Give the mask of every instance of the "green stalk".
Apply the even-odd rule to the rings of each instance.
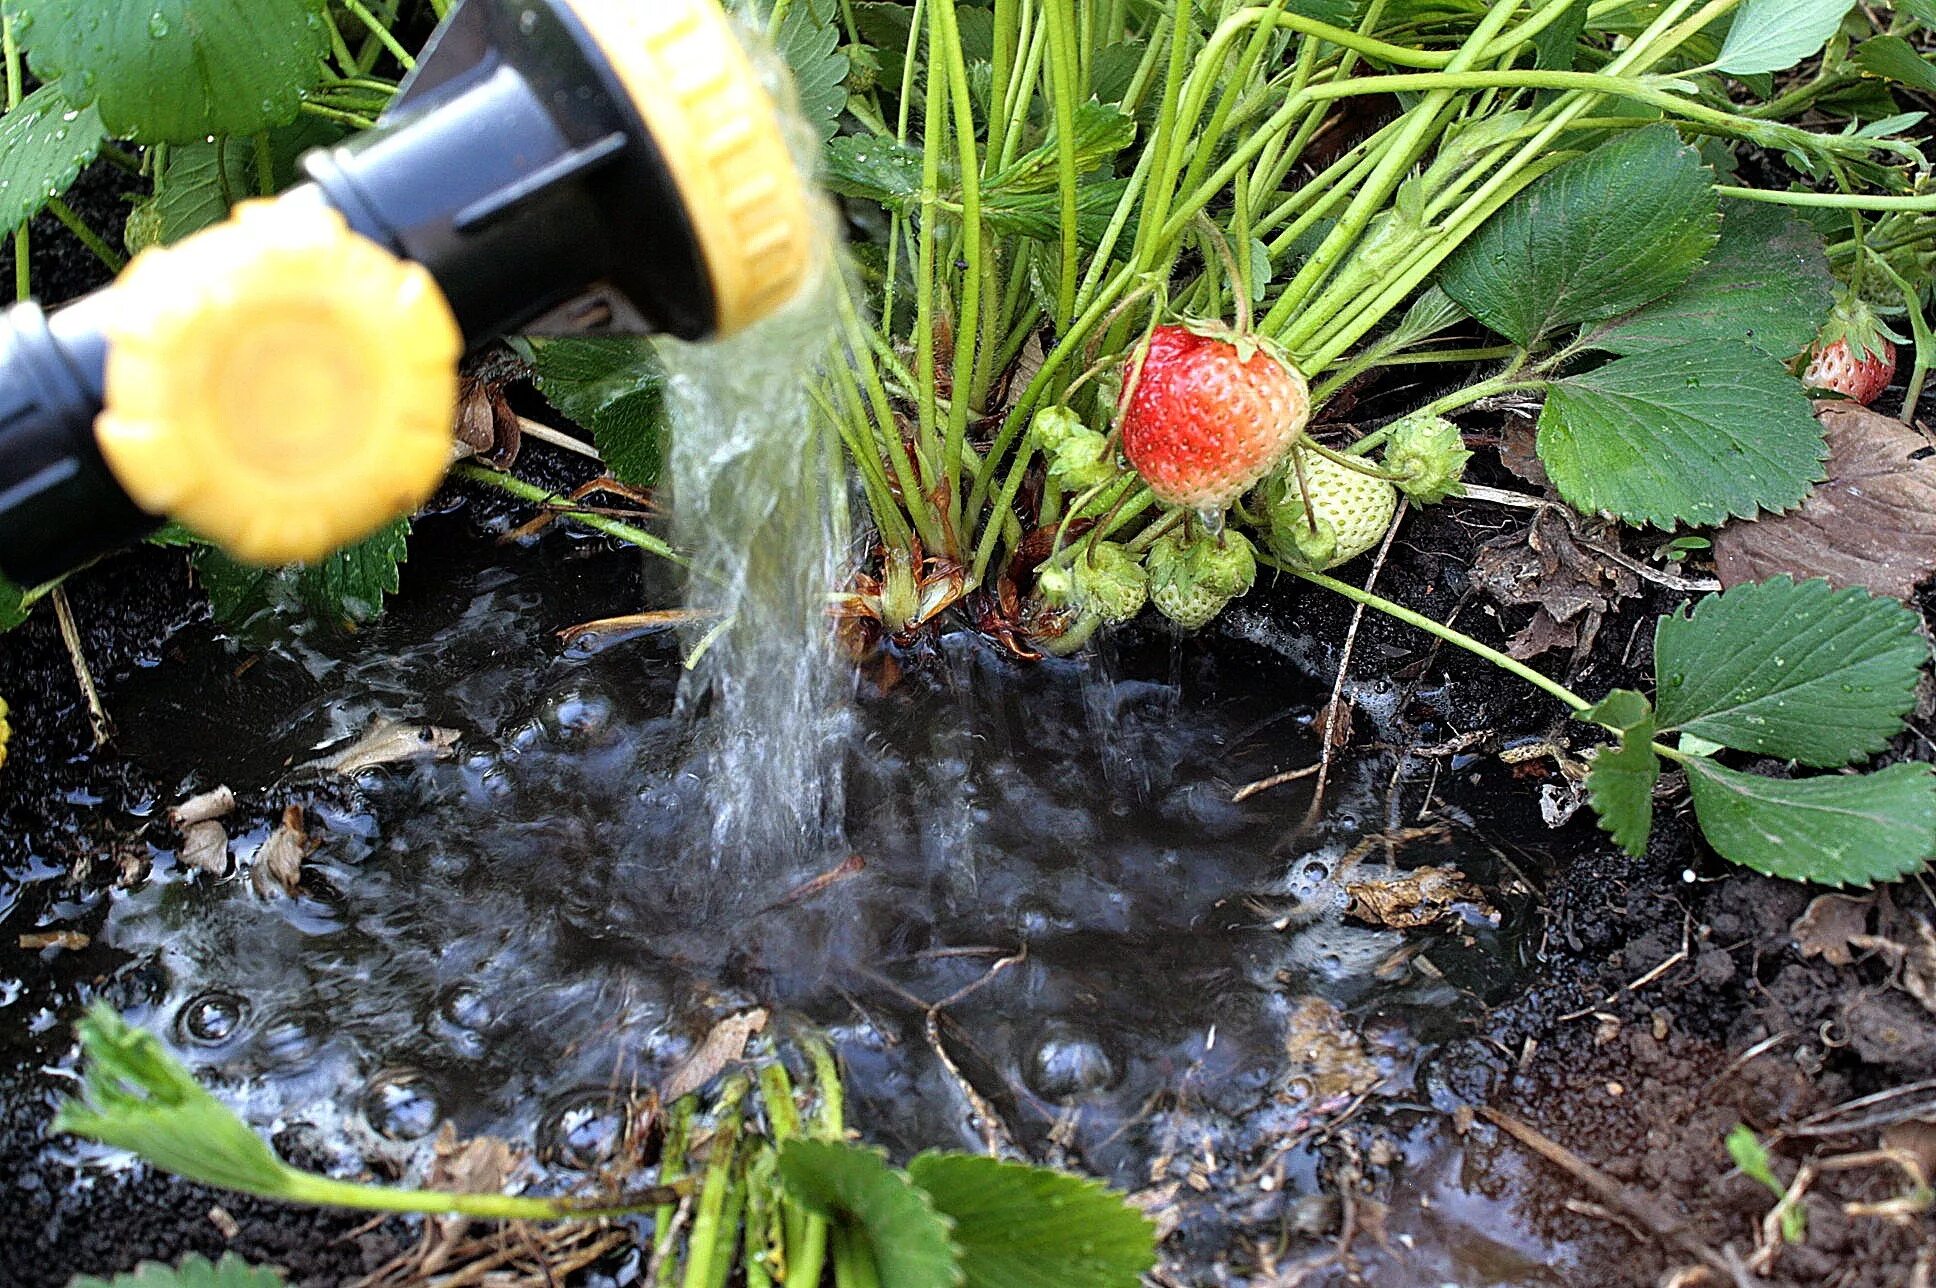
[[[284,1175],[285,1185],[272,1197],[293,1203],[378,1212],[429,1214],[456,1214],[483,1220],[526,1220],[541,1221],[584,1220],[646,1213],[664,1200],[656,1193],[649,1201],[631,1204],[611,1204],[569,1199],[498,1194],[469,1194],[393,1189],[381,1186],[347,1182],[290,1169]]]
[[[112,248],[92,229],[59,197],[48,197],[45,208],[52,214],[105,266],[112,272],[118,273],[126,266],[126,258]]]
[[[344,8],[361,22],[406,71],[414,71],[416,64],[415,59],[396,39],[385,24],[359,0],[338,0]]]
[[[956,518],[950,531],[963,531],[960,520],[962,457],[978,358],[984,278],[980,172],[972,98],[953,4],[936,4],[931,8],[930,57],[944,61],[962,189],[962,258],[966,264],[955,319],[953,388],[943,460],[949,510]],[[935,150],[930,140],[927,149],[931,156]]]
[[[835,1288],[883,1288],[871,1244],[857,1232],[843,1227],[833,1231]]]
[[[1321,573],[1288,564],[1260,552],[1258,561],[1301,578],[1414,627],[1489,661],[1559,700],[1577,714],[1592,705],[1568,688],[1515,659],[1431,618],[1356,586]]]
[[[1794,191],[1777,191],[1716,185],[1714,190],[1724,197],[1790,206],[1880,212],[1905,211],[1924,213],[1936,212],[1936,192],[1915,196],[1872,196],[1850,193],[1825,193]]]
[[[683,1288],[717,1288],[715,1280],[724,1280],[724,1271],[729,1270],[736,1239],[736,1205],[733,1200],[735,1155],[742,1124],[742,1102],[748,1088],[744,1077],[734,1077],[724,1085],[715,1108],[716,1124],[709,1148],[711,1152],[689,1237]]]
[[[24,94],[24,68],[21,53],[16,39],[12,15],[0,12],[0,45],[3,45],[6,77],[6,106],[9,113],[18,107]],[[27,223],[23,222],[13,233],[13,246],[15,261],[15,295],[17,301],[27,301],[32,295],[31,262],[31,244]]]
[[[256,171],[259,197],[273,197],[276,192],[276,187],[269,135],[265,130],[253,136],[253,157]]]
[[[559,515],[592,529],[620,539],[683,567],[689,567],[689,560],[662,539],[631,524],[571,507],[557,493],[530,483],[504,472],[468,462],[461,462],[452,467],[451,473],[458,477],[482,484],[531,503],[556,510]]]
[[[1065,328],[1075,314],[1079,272],[1077,159],[1074,123],[1077,99],[1086,97],[1082,87],[1073,16],[1065,4],[1049,0],[1047,22],[1054,119],[1058,142],[1057,155],[1061,253],[1055,323]]]
[[[663,1184],[674,1183],[685,1178],[692,1126],[696,1111],[696,1097],[687,1096],[674,1103],[668,1112],[662,1143],[659,1180]],[[672,1203],[662,1203],[653,1211],[653,1259],[659,1266],[656,1288],[671,1288],[675,1257],[672,1225],[676,1210]]]

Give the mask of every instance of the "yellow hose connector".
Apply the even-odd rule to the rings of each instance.
[[[457,322],[430,273],[351,231],[339,214],[321,206],[259,200],[238,206],[229,222],[137,256],[115,289],[117,308],[104,328],[108,345],[104,406],[96,422],[96,439],[111,471],[132,500],[152,514],[171,517],[244,562],[267,565],[316,560],[415,510],[432,495],[450,462],[462,340]]]
[[[706,263],[714,292],[718,334],[729,335],[771,314],[797,294],[813,270],[817,237],[812,209],[781,128],[780,115],[717,0],[570,0],[571,10],[604,53],[649,130],[681,196]]]
[[[4,768],[7,757],[7,751],[12,732],[8,717],[9,713],[9,708],[4,698],[0,698],[0,768]]]

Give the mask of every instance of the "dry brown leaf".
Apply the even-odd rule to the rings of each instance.
[[[702,1088],[721,1072],[741,1059],[751,1038],[763,1030],[768,1018],[767,1010],[755,1009],[730,1016],[716,1024],[699,1047],[669,1075],[661,1090],[661,1102],[668,1105]]]
[[[258,895],[266,897],[276,893],[294,896],[300,883],[303,859],[309,846],[309,839],[304,829],[303,812],[300,806],[291,805],[285,809],[281,824],[257,850],[250,874],[252,887]]]
[[[1311,728],[1313,733],[1328,744],[1333,753],[1341,752],[1348,748],[1355,735],[1355,707],[1349,699],[1340,696],[1335,702],[1328,703],[1314,714]]]
[[[1617,544],[1618,534],[1602,521],[1581,519],[1560,507],[1541,508],[1527,528],[1492,540],[1481,546],[1474,559],[1475,581],[1502,605],[1535,607],[1534,619],[1511,641],[1507,651],[1516,658],[1529,658],[1554,649],[1571,648],[1582,654],[1590,649],[1605,615],[1618,600],[1637,595],[1640,581],[1631,570],[1592,551],[1589,543],[1597,540]]]
[[[1853,403],[1828,405],[1816,413],[1824,425],[1830,450],[1826,482],[1817,485],[1797,509],[1724,527],[1714,541],[1718,577],[1727,587],[1787,573],[1798,579],[1824,577],[1837,587],[1858,586],[1906,600],[1919,582],[1936,572],[1936,458],[1911,459],[1930,443],[1909,426]]]
[[[182,863],[186,866],[204,871],[218,877],[226,875],[229,869],[228,835],[220,822],[207,820],[190,824],[185,828],[179,856]]]
[[[1345,888],[1351,900],[1349,915],[1371,923],[1399,929],[1422,927],[1447,919],[1461,920],[1467,910],[1496,925],[1500,915],[1487,901],[1482,890],[1458,869],[1424,866],[1390,879],[1348,882]]]
[[[1361,1038],[1336,1006],[1323,998],[1311,996],[1299,1000],[1290,1011],[1286,1036],[1290,1080],[1306,1093],[1300,1097],[1305,1103],[1316,1105],[1341,1100],[1372,1089],[1382,1076],[1367,1054]]]
[[[329,774],[351,776],[370,768],[419,758],[446,759],[452,757],[459,736],[458,731],[430,726],[416,726],[379,716],[356,742],[342,751],[307,762],[297,767],[295,774]]]
[[[1841,967],[1849,966],[1853,960],[1851,941],[1865,934],[1874,902],[1873,897],[1857,897],[1838,894],[1827,894],[1815,898],[1791,925],[1790,933],[1803,957],[1820,956],[1830,964]]]
[[[169,818],[172,825],[179,829],[186,829],[194,825],[224,817],[236,808],[237,798],[233,790],[226,786],[219,786],[211,790],[191,797],[169,810]]]

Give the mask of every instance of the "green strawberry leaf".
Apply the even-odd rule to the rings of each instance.
[[[794,1137],[782,1143],[777,1164],[786,1191],[800,1204],[858,1236],[872,1251],[880,1283],[898,1288],[956,1288],[964,1283],[959,1251],[951,1236],[951,1222],[936,1210],[927,1193],[889,1165],[881,1152],[856,1145]]]
[[[1539,423],[1537,450],[1561,496],[1583,513],[1608,512],[1634,524],[1667,528],[1683,523],[1707,525],[1798,505],[1820,474],[1827,451],[1822,429],[1799,382],[1774,358],[1734,341],[1682,345],[1625,358],[1552,383]]]
[[[1936,64],[1919,54],[1909,42],[1898,36],[1884,35],[1864,41],[1853,50],[1851,61],[1864,71],[1928,95],[1936,95]]]
[[[30,615],[32,605],[28,602],[22,589],[4,576],[0,574],[0,631],[11,630],[24,623]]]
[[[1918,633],[1919,616],[1893,600],[1856,587],[1837,591],[1820,578],[1797,583],[1784,574],[1765,582],[1738,586],[1657,621],[1655,645],[1661,727],[1688,732],[1724,746],[1823,767],[1842,766],[1882,751],[1915,706],[1915,691],[1930,650]]]
[[[260,195],[253,146],[246,140],[218,139],[213,142],[199,141],[170,147],[150,203],[158,221],[155,229],[161,244],[170,244],[225,219],[234,203]],[[297,159],[307,150],[335,142],[346,134],[343,126],[306,116],[292,124],[269,131],[273,183],[280,189],[294,182],[297,176]]]
[[[219,1262],[212,1263],[198,1254],[190,1254],[175,1268],[151,1262],[141,1264],[135,1271],[106,1279],[85,1276],[74,1278],[68,1288],[280,1288],[285,1283],[279,1270],[251,1266],[232,1253],[225,1253]]]
[[[1652,745],[1656,730],[1653,710],[1645,696],[1635,691],[1616,689],[1599,703],[1577,714],[1576,718],[1620,730],[1619,744],[1598,750],[1592,761],[1587,783],[1590,800],[1602,827],[1623,850],[1637,857],[1644,853],[1650,836],[1653,814],[1652,792],[1661,772],[1660,760]]]
[[[777,30],[771,33],[774,44],[791,71],[801,116],[813,129],[822,144],[833,137],[848,100],[846,81],[850,60],[841,50],[838,0],[793,0],[782,16]],[[761,8],[769,13],[773,5],[765,3]]]
[[[251,1129],[203,1087],[153,1034],[129,1025],[105,1003],[95,1003],[77,1027],[87,1061],[80,1094],[61,1105],[51,1130],[78,1135],[135,1154],[150,1164],[190,1180],[221,1188],[275,1198],[289,1190],[289,1170]]]
[[[95,107],[108,133],[146,143],[191,143],[216,135],[248,136],[296,120],[304,93],[322,80],[328,38],[322,0],[74,0],[12,0],[16,32],[38,75],[76,107]]]
[[[1077,174],[1085,174],[1114,157],[1135,140],[1137,122],[1114,107],[1092,102],[1080,105],[1074,113],[1073,132]],[[1052,129],[1044,142],[987,182],[984,191],[1013,193],[1053,191],[1059,182],[1060,138]]]
[[[912,214],[918,202],[923,181],[923,152],[885,136],[868,134],[837,137],[828,143],[823,156],[822,183],[836,195],[874,201],[896,214]]]
[[[371,537],[311,565],[264,569],[239,563],[214,546],[203,545],[194,552],[193,567],[210,600],[217,620],[229,625],[242,625],[265,611],[300,612],[341,625],[359,624],[380,615],[385,597],[400,588],[400,565],[406,560],[410,522],[406,519],[390,524]]]
[[[534,362],[534,385],[559,412],[590,432],[613,478],[634,487],[645,488],[655,485],[664,466],[664,373],[648,340],[641,337],[610,335],[528,339]]]
[[[1920,870],[1936,848],[1936,778],[1927,764],[1901,763],[1870,774],[1774,779],[1727,769],[1705,757],[1692,757],[1686,764],[1697,818],[1709,843],[1724,858],[1768,875],[1835,886],[1862,885],[1897,879]]]
[[[1670,125],[1661,124],[1625,133],[1546,175],[1510,201],[1446,262],[1439,281],[1444,290],[1487,326],[1527,348],[1556,328],[1620,316],[1679,288],[1717,242],[1719,215],[1712,175]]]
[[[1732,75],[1777,72],[1787,70],[1821,50],[1853,7],[1856,0],[1746,0],[1737,11],[1715,64],[1720,71]]]
[[[1710,257],[1679,290],[1610,324],[1589,338],[1592,346],[1621,354],[1636,354],[1690,342],[1739,341],[1785,361],[1807,349],[1833,305],[1835,288],[1821,236],[1812,226],[1777,206],[1736,201],[1725,206],[1719,242]]]
[[[49,199],[63,194],[98,153],[106,135],[99,116],[92,108],[73,108],[53,88],[45,87],[33,91],[0,120],[0,233],[15,230],[43,208]]]
[[[960,1248],[966,1288],[1134,1288],[1155,1262],[1155,1229],[1149,1219],[1100,1182],[1048,1169],[975,1155],[924,1153],[910,1162],[909,1175],[954,1223],[954,1239]]]

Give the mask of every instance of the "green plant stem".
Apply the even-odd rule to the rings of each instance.
[[[1551,695],[1576,713],[1588,709],[1591,704],[1568,688],[1504,653],[1485,645],[1464,633],[1408,608],[1351,584],[1318,572],[1300,568],[1260,553],[1258,559],[1269,566],[1294,575],[1421,630],[1484,659]]]
[[[664,1184],[672,1184],[684,1179],[690,1145],[691,1131],[697,1104],[695,1096],[687,1096],[675,1102],[668,1112],[662,1142],[659,1180]],[[674,1204],[663,1202],[653,1210],[653,1235],[652,1258],[659,1268],[654,1288],[670,1288],[673,1273],[674,1241],[672,1226],[676,1210]]]
[[[883,1288],[872,1248],[868,1241],[856,1231],[842,1227],[833,1232],[834,1272],[836,1288]]]
[[[345,10],[358,19],[406,71],[413,71],[416,66],[415,59],[396,39],[385,24],[359,0],[339,0]]]
[[[930,58],[944,61],[962,195],[962,287],[955,318],[953,382],[943,459],[948,508],[955,519],[950,531],[962,534],[960,489],[963,451],[979,356],[985,271],[977,131],[968,77],[953,3],[932,6],[934,25],[930,30]]]
[[[0,46],[3,46],[6,78],[6,106],[9,113],[18,107],[24,95],[24,68],[11,14],[0,12]],[[28,225],[24,222],[13,232],[15,295],[16,301],[26,301],[32,297],[31,246]]]
[[[1723,197],[1789,206],[1881,212],[1904,211],[1923,213],[1936,212],[1936,192],[1912,196],[1872,196],[1854,193],[1823,193],[1800,191],[1779,191],[1716,185],[1714,190]]]
[[[1058,327],[1065,327],[1074,318],[1079,281],[1078,200],[1077,154],[1074,123],[1081,76],[1076,45],[1077,38],[1073,14],[1068,5],[1049,3],[1045,12],[1057,146],[1057,170],[1060,211],[1060,261],[1055,318]]]
[[[112,272],[119,273],[126,265],[126,257],[113,249],[96,233],[59,197],[48,197],[45,208],[52,214],[105,266]]]
[[[533,504],[552,509],[562,517],[629,543],[683,567],[690,567],[689,560],[660,538],[628,523],[574,508],[556,493],[520,479],[513,475],[469,462],[459,462],[451,471],[455,476],[485,485]]]
[[[656,1191],[638,1203],[616,1204],[558,1198],[496,1194],[467,1194],[397,1189],[342,1181],[290,1169],[284,1174],[285,1186],[270,1197],[294,1203],[378,1212],[462,1215],[478,1219],[554,1221],[642,1214],[664,1202],[664,1191]]]
[[[747,1090],[746,1079],[737,1076],[724,1085],[716,1107],[717,1120],[709,1147],[711,1152],[689,1236],[683,1288],[715,1288],[715,1279],[724,1279],[724,1271],[729,1269],[736,1237],[737,1214],[733,1213],[734,1167],[742,1121],[742,1103]]]

